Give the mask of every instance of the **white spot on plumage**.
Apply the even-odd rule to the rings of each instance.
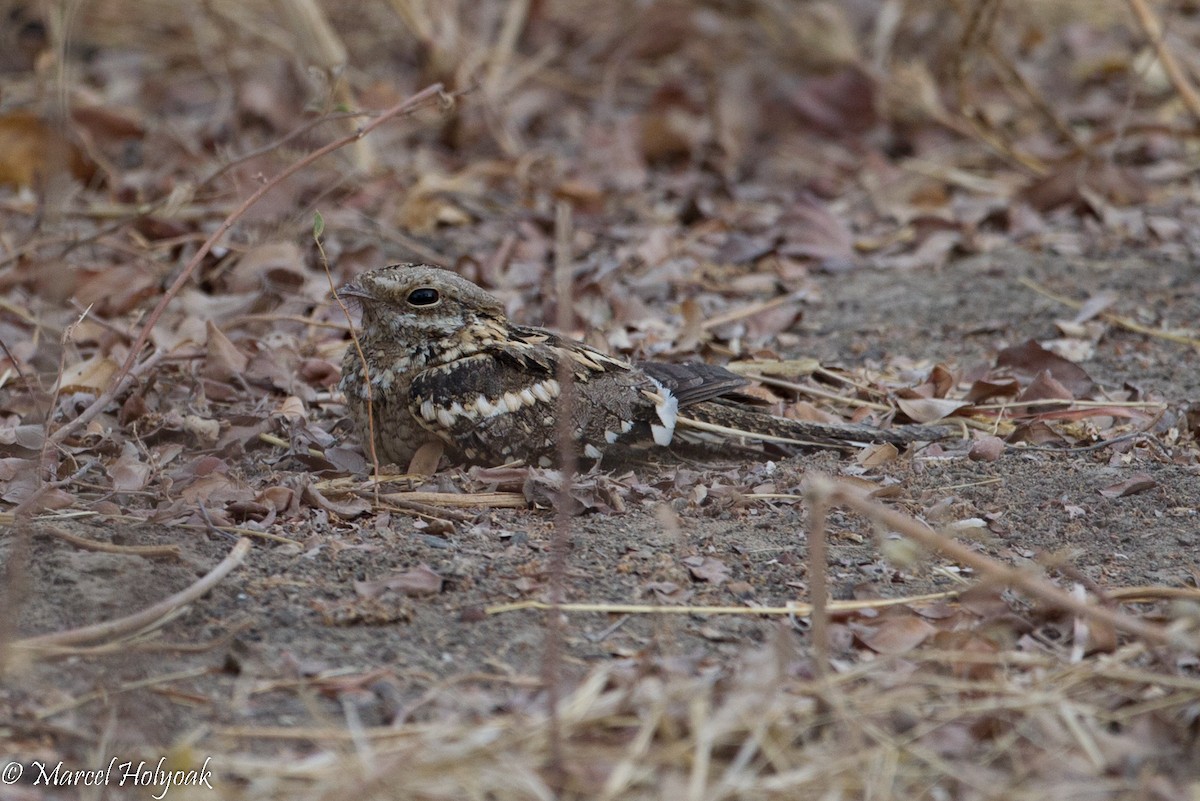
[[[523,405],[521,398],[515,393],[510,391],[505,393],[503,400],[510,412],[511,411],[517,411],[521,409]]]
[[[634,423],[630,420],[622,421],[620,432],[622,434],[628,433],[633,427]]]
[[[619,436],[617,432],[609,430],[604,431],[604,438],[607,443],[611,444],[615,443]]]
[[[540,456],[537,461],[538,461],[538,466],[545,468],[550,467],[553,463],[549,457],[545,456]]]
[[[651,431],[654,442],[658,445],[664,447],[669,445],[673,439],[673,429],[669,429],[661,425],[651,423]]]
[[[656,379],[650,378],[658,390],[657,394],[652,392],[651,397],[655,404],[656,412],[661,424],[651,424],[651,431],[655,443],[664,447],[670,444],[673,439],[678,413],[678,399]]]
[[[436,419],[443,427],[450,428],[454,426],[456,419],[447,408],[438,408],[436,411]]]
[[[481,395],[477,399],[474,405],[477,412],[485,418],[492,417],[499,413],[497,407],[487,398]]]
[[[548,382],[545,381],[536,383],[527,390],[539,400],[548,403],[554,399],[554,395],[549,390],[547,386]]]
[[[432,422],[437,419],[437,413],[431,400],[423,400],[420,407],[420,412],[425,421]]]
[[[538,401],[532,392],[530,388],[525,388],[518,394],[524,405],[531,406],[535,405]]]
[[[583,454],[587,457],[593,459],[601,459],[602,455],[601,451],[593,445],[589,443],[584,448]]]

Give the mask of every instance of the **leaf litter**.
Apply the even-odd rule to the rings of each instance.
[[[326,4],[207,4],[186,14],[113,2],[78,10],[87,45],[54,50],[32,4],[18,3],[0,82],[0,292],[0,493],[6,580],[0,598],[18,611],[16,628],[0,631],[1,706],[17,757],[84,759],[103,737],[86,716],[103,706],[126,727],[122,747],[216,756],[222,782],[245,797],[336,797],[356,791],[454,799],[483,786],[492,797],[791,797],[798,793],[907,798],[1090,793],[1097,797],[1178,797],[1194,791],[1196,415],[1197,380],[1184,368],[1196,348],[1200,301],[1183,265],[1195,252],[1187,75],[1164,69],[1181,41],[1158,42],[1106,1],[1087,8],[1009,8],[984,0],[968,8],[698,5],[661,0],[603,19],[580,2],[481,4],[481,14],[411,3],[367,5],[360,19]],[[347,427],[335,389],[348,323],[328,291],[367,267],[402,259],[440,260],[496,292],[518,323],[554,321],[553,259],[569,247],[577,337],[635,358],[718,360],[756,378],[754,402],[795,419],[957,423],[963,438],[916,449],[872,446],[848,459],[750,447],[573,476],[521,467],[436,471],[436,460],[377,473]],[[812,475],[834,473],[906,515],[1091,604],[1174,631],[1166,644],[1048,601],[1042,585],[1004,592],[959,558],[925,553],[873,515],[829,514],[827,564],[810,565]],[[397,119],[280,183],[215,242],[157,319],[146,316],[235,206],[306,152],[366,124],[339,111],[393,106],[438,79],[446,102]],[[148,609],[234,551],[247,561],[184,611],[163,609],[153,632],[106,628],[66,661],[29,638]],[[556,628],[497,603],[582,602]],[[556,573],[551,515],[565,500],[574,519],[564,573]],[[87,66],[49,94],[44,54]],[[120,551],[158,542],[183,546],[182,565]],[[815,643],[814,581],[836,600]],[[310,760],[307,771],[264,766],[251,753]],[[553,666],[542,640],[556,636],[573,661]],[[947,597],[875,608],[872,598],[918,599],[929,589]],[[1121,583],[1143,585],[1137,604],[1117,601]],[[147,329],[156,360],[130,349]],[[320,251],[309,234],[314,210],[324,221]],[[1139,26],[1159,13],[1131,0]],[[1171,10],[1174,37],[1195,22]],[[1150,253],[1124,269],[1112,254]],[[51,523],[70,537],[34,536]]]

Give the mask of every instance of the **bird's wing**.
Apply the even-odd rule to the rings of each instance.
[[[535,463],[551,462],[556,454],[561,406],[560,364],[569,364],[575,385],[575,397],[571,407],[572,430],[582,456],[599,459],[605,448],[640,424],[650,426],[654,440],[666,445],[672,437],[675,417],[673,395],[630,364],[577,343],[565,342],[548,332],[514,327],[507,337],[491,343],[474,354],[418,373],[410,385],[409,409],[418,422],[472,461],[497,463],[521,459]]]
[[[743,387],[749,383],[746,379],[722,367],[705,363],[686,363],[680,364],[656,362],[644,362],[637,364],[640,368],[675,395],[681,408],[720,397]]]

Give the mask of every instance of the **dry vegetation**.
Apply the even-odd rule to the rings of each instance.
[[[813,420],[957,421],[965,440],[924,449],[921,458],[998,463],[1016,448],[1122,469],[1098,496],[1134,499],[1174,478],[1183,490],[1149,511],[1197,528],[1198,398],[1161,394],[1081,367],[1117,332],[1179,354],[1180,391],[1194,391],[1200,331],[1176,309],[1079,283],[1069,293],[1024,279],[1030,296],[1061,307],[1058,336],[993,348],[984,367],[911,359],[894,342],[823,365],[798,349],[805,308],[822,304],[827,283],[882,269],[925,276],[931,294],[951,260],[1006,251],[1091,259],[1134,250],[1171,265],[1197,259],[1200,9],[1192,2],[661,0],[390,1],[0,1],[0,759],[100,766],[127,724],[108,704],[119,695],[151,703],[158,733],[122,745],[187,770],[211,756],[219,798],[1200,799],[1200,646],[1195,538],[1174,567],[1191,574],[1173,586],[1112,586],[1072,565],[1070,554],[1023,554],[997,515],[962,515],[958,497],[906,497],[879,471],[920,464],[916,453],[878,447],[823,465],[844,475],[831,483],[782,452],[752,453],[722,466],[670,463],[607,476],[507,468],[380,478],[347,430],[335,388],[349,325],[329,290],[367,268],[402,259],[446,264],[498,293],[521,323],[559,320],[554,266],[566,267],[577,336],[635,357],[718,360],[762,381],[754,390],[780,413]],[[241,651],[240,632],[270,629],[280,610],[263,601],[248,620],[236,599],[262,599],[290,580],[265,560],[378,553],[380,541],[508,559],[504,583],[410,558],[384,574],[327,573],[325,583],[354,589],[296,601],[331,632],[436,640],[437,619],[507,618],[506,635],[539,642],[532,670],[487,654],[407,685],[393,710],[364,718],[365,698],[409,669],[398,660],[295,661],[271,675]],[[749,528],[784,513],[805,557],[765,592],[731,549],[669,550],[717,520]],[[590,519],[615,538],[627,517],[643,539],[667,538],[666,558],[640,565],[632,546],[607,568],[645,581],[643,597],[616,597],[565,549]],[[99,554],[114,565],[179,565],[161,587],[112,567],[106,583],[129,588],[121,604],[68,597],[74,554]],[[590,638],[579,620],[647,621],[646,644],[586,662],[567,646]],[[874,549],[879,580],[841,591],[826,554],[849,537]],[[671,649],[664,618],[693,620],[710,650]],[[0,800],[68,796],[28,783],[0,787]],[[731,638],[724,621],[752,616],[758,639]],[[208,789],[174,788],[167,798],[213,798]],[[1063,499],[1056,506],[1073,521],[1088,511]],[[92,616],[63,620],[54,610],[80,607]]]

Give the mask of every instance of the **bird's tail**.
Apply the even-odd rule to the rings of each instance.
[[[677,433],[696,432],[704,439],[744,439],[756,442],[805,447],[853,449],[871,443],[885,442],[897,445],[923,441],[930,442],[953,438],[961,433],[959,429],[947,426],[902,426],[886,429],[850,423],[825,423],[784,418],[755,409],[718,402],[708,401],[692,404],[681,410],[677,420]]]

